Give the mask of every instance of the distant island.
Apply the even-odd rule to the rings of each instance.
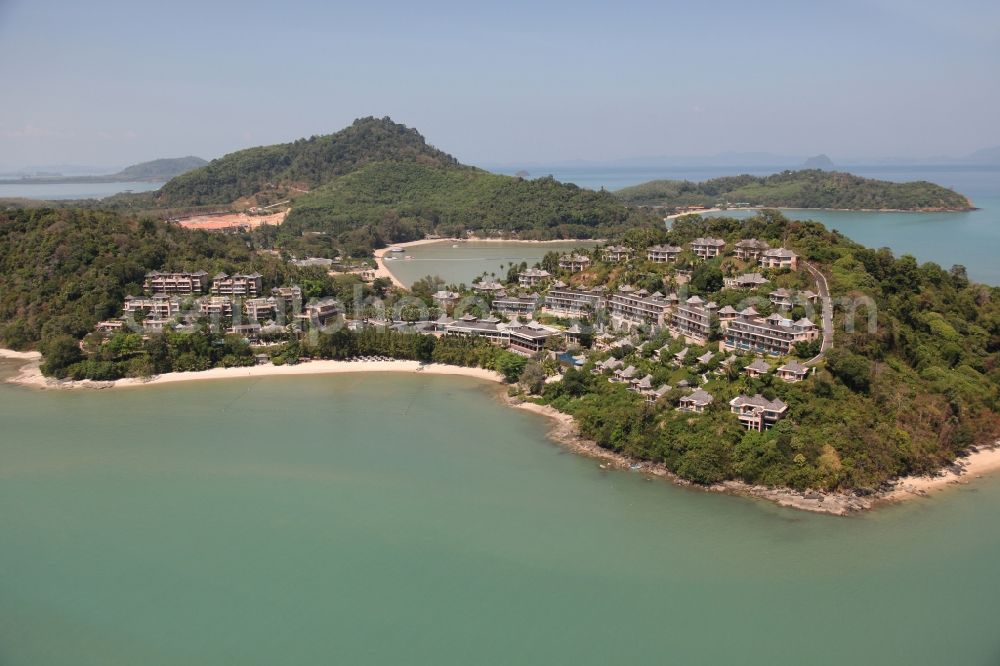
[[[742,206],[815,209],[929,211],[965,211],[975,209],[968,198],[950,189],[925,181],[900,183],[864,178],[847,173],[817,169],[807,169],[796,171],[787,171],[763,177],[744,175],[717,178],[698,183],[678,180],[656,180],[619,190],[614,193],[621,201],[634,205],[663,207],[678,209],[691,206],[724,207]]]
[[[810,169],[833,170],[835,166],[832,160],[825,154],[821,154],[807,158],[801,167],[804,169]]]
[[[162,158],[129,166],[116,173],[101,175],[86,175],[64,176],[57,174],[39,174],[17,178],[0,179],[0,184],[70,184],[93,183],[148,182],[163,182],[209,163],[201,158],[193,156],[176,158]]]

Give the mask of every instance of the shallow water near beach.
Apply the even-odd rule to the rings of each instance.
[[[72,666],[362,663],[367,664],[739,663],[744,664],[996,664],[1000,658],[999,482],[988,478],[937,496],[847,518],[808,514],[752,500],[688,490],[629,471],[606,471],[546,440],[544,418],[502,405],[495,385],[469,378],[381,374],[223,380],[116,390],[43,391],[0,385],[0,662],[6,666],[64,664]]]
[[[387,269],[398,279],[407,285],[429,275],[441,277],[448,284],[471,284],[475,278],[485,273],[488,280],[502,279],[506,277],[509,265],[524,262],[531,266],[539,262],[547,252],[567,253],[576,250],[593,248],[595,242],[575,241],[543,243],[508,241],[462,241],[458,243],[447,241],[405,248],[405,252],[388,254],[392,259],[386,263]]]

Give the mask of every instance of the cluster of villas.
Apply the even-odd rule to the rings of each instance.
[[[755,239],[744,239],[734,244],[733,253],[737,258],[747,261],[755,261],[763,268],[796,270],[798,266],[798,255],[792,250],[785,248],[772,248],[765,242]],[[709,237],[695,239],[688,244],[691,253],[699,259],[712,259],[725,254],[727,244],[724,239]],[[647,248],[647,260],[654,263],[672,263],[678,261],[684,248],[680,246],[664,245],[655,245]]]
[[[787,415],[788,405],[777,398],[769,399],[760,394],[751,396],[740,394],[729,401],[730,412],[736,415],[741,424],[748,430],[764,431],[770,428]],[[612,357],[594,365],[591,372],[596,375],[607,375],[609,382],[623,384],[629,390],[642,396],[647,403],[654,404],[675,388],[665,383],[654,388],[652,374],[641,375],[634,365],[627,365],[622,361]],[[696,414],[704,413],[715,402],[715,397],[704,389],[690,386],[686,380],[681,380],[676,388],[688,391],[677,400],[676,410]]]
[[[797,270],[798,265],[798,255],[792,250],[785,248],[772,248],[765,242],[755,239],[745,239],[734,244],[733,253],[737,258],[747,261],[756,261],[761,268]],[[727,243],[722,238],[696,238],[687,245],[696,258],[706,260],[725,255]],[[664,245],[655,245],[646,248],[646,259],[652,263],[663,264],[678,262],[684,249],[680,246]],[[560,270],[573,274],[588,270],[593,264],[591,257],[584,254],[570,253],[561,256],[558,263]],[[635,251],[630,247],[618,245],[603,246],[600,251],[603,260],[610,263],[630,262],[635,256]],[[520,272],[518,277],[519,285],[523,287],[537,287],[553,277],[548,271],[538,268],[530,268]]]
[[[308,324],[321,325],[343,313],[340,304],[334,299],[321,300],[302,306],[302,293],[298,286],[274,288],[265,296],[262,276],[257,273],[232,275],[221,273],[211,277],[203,271],[195,272],[152,272],[146,275],[143,287],[146,295],[125,297],[122,318],[98,322],[96,329],[101,333],[111,333],[125,329],[127,325],[140,328],[145,333],[191,329],[199,319],[207,319],[224,327],[225,332],[244,336],[254,342],[267,335],[279,336],[304,329]]]
[[[666,329],[689,344],[706,345],[710,339],[720,339],[719,351],[748,353],[763,356],[788,356],[797,342],[816,340],[822,333],[809,318],[790,319],[786,315],[795,304],[820,300],[814,292],[777,289],[768,295],[774,313],[763,317],[752,306],[739,310],[692,295],[685,297],[623,285],[612,291],[603,286],[569,286],[539,267],[521,271],[513,288],[492,280],[471,284],[472,299],[488,304],[487,315],[459,314],[463,295],[446,289],[436,292],[432,299],[444,314],[426,321],[347,321],[342,305],[333,298],[303,305],[301,289],[292,286],[263,291],[263,277],[258,273],[209,276],[206,272],[152,272],[146,276],[143,296],[127,296],[122,318],[100,322],[97,330],[110,333],[136,324],[146,333],[195,327],[200,318],[220,323],[227,333],[243,335],[249,342],[283,339],[340,317],[350,329],[365,326],[388,326],[398,330],[444,336],[478,337],[525,356],[564,349],[590,335],[578,323],[568,327],[539,324],[538,313],[563,318],[610,322],[610,330]],[[613,358],[595,365],[595,372],[609,374],[609,380],[621,383],[653,404],[675,388],[665,384],[654,386],[652,376]],[[730,401],[730,408],[748,429],[765,430],[782,418],[788,409],[781,401],[742,395]],[[756,261],[766,269],[796,269],[798,258],[792,250],[772,248],[755,238],[736,242],[732,250],[741,260]],[[770,373],[787,382],[803,381],[811,369],[793,360],[774,369],[761,357],[746,367],[747,374],[755,377]],[[677,403],[682,412],[701,413],[711,406],[715,398],[703,389],[681,383],[676,388],[689,390]],[[727,251],[724,239],[697,238],[688,245],[690,252],[701,259],[712,259]],[[646,249],[646,259],[653,263],[676,263],[684,249],[678,246],[655,245]],[[589,255],[570,253],[559,258],[560,271],[573,274],[588,270],[593,262]],[[769,281],[759,273],[749,273],[724,280],[724,289],[756,289]],[[612,245],[599,250],[604,262],[631,262],[637,254],[631,247]],[[714,351],[697,360],[705,364],[714,357]],[[721,363],[730,363],[737,357],[731,356]]]

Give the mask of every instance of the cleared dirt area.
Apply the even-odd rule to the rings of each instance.
[[[214,215],[203,215],[190,217],[177,220],[177,223],[186,228],[192,229],[215,230],[224,230],[241,228],[252,229],[265,225],[280,225],[288,215],[289,209],[267,215],[252,215],[245,213],[233,213]]]

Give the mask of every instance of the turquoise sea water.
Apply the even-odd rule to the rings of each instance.
[[[783,212],[790,218],[814,220],[839,231],[848,237],[869,247],[889,247],[897,254],[911,254],[921,261],[934,261],[947,269],[956,264],[965,265],[972,280],[1000,286],[1000,262],[997,257],[1000,250],[1000,196],[994,197],[981,197],[975,201],[980,210],[956,213],[874,213],[835,211],[789,210]],[[728,214],[738,217],[753,216],[753,211],[735,211]]]
[[[964,264],[973,280],[1000,286],[1000,262],[996,259],[1000,251],[1000,166],[837,166],[841,169],[865,177],[901,182],[926,180],[949,187],[971,198],[979,210],[963,213],[866,213],[823,211],[786,211],[788,216],[798,219],[815,219],[868,246],[890,248],[898,254],[909,253],[921,261],[934,261],[947,268],[955,264]],[[553,174],[558,180],[596,189],[603,187],[612,190],[656,179],[683,179],[701,181],[721,176],[737,174],[767,175],[779,169],[753,166],[731,167],[690,167],[542,166],[529,168],[533,175]],[[736,216],[753,214],[744,210]]]
[[[497,387],[467,378],[381,374],[218,381],[111,391],[43,392],[0,385],[0,664],[19,665],[420,664],[720,664],[986,665],[1000,662],[1000,531],[995,528],[1000,502],[1000,479],[984,479],[946,494],[846,519],[807,514],[756,501],[686,490],[627,471],[608,471],[545,440],[542,418],[505,407],[494,397]]]

